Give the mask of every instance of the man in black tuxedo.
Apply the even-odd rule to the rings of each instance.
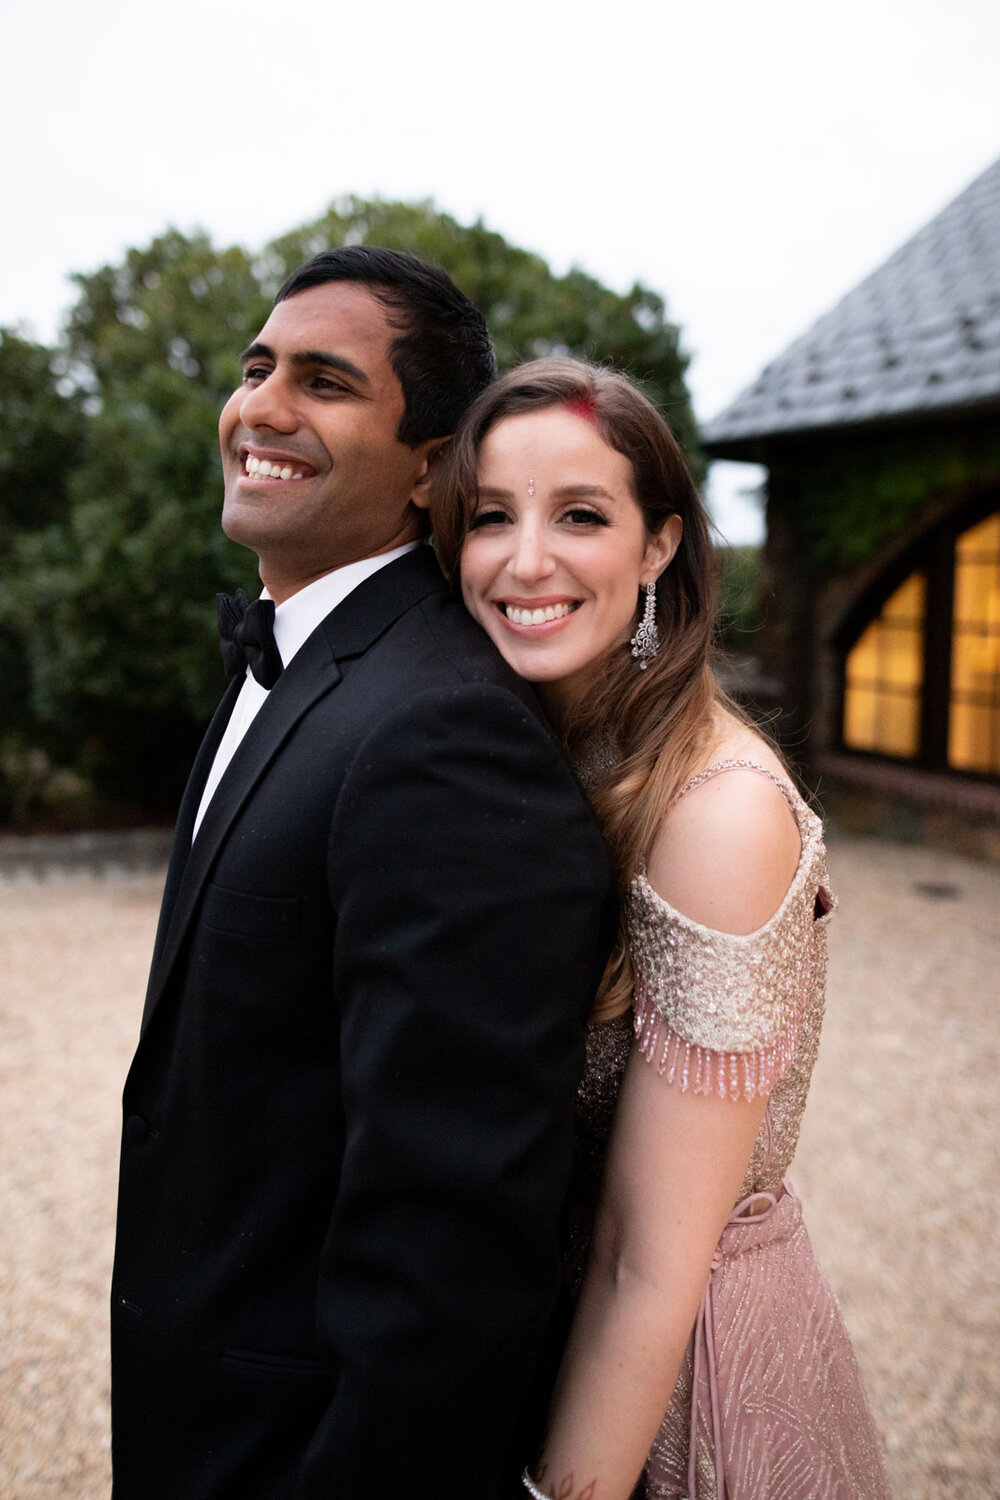
[[[126,1085],[112,1316],[114,1500],[490,1500],[508,1491],[525,1453],[521,1425],[557,1281],[557,1228],[571,1164],[571,1099],[582,1064],[582,1027],[598,977],[612,881],[606,855],[584,799],[526,687],[512,675],[445,586],[423,534],[430,467],[464,407],[492,376],[493,354],[483,319],[442,272],[408,256],[357,246],[323,254],[290,277],[244,363],[244,380],[221,414],[226,533],[258,553],[267,602],[230,614],[229,661],[252,662],[235,676],[207,733],[182,804],[137,1052]]]

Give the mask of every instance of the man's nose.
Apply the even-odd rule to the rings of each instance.
[[[240,420],[245,427],[259,430],[265,428],[283,432],[295,431],[298,421],[291,389],[275,370],[258,384],[249,388],[244,396],[240,406]]]

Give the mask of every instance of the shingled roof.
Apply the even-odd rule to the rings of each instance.
[[[701,430],[706,451],[718,457],[762,457],[762,439],[768,447],[783,436],[839,427],[897,422],[909,416],[938,414],[1000,404],[1000,160],[762,371],[757,380]]]

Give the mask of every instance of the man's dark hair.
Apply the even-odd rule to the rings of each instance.
[[[321,252],[289,275],[275,298],[275,304],[310,288],[333,282],[353,282],[365,285],[388,312],[390,324],[400,332],[390,345],[389,359],[404,394],[405,408],[396,437],[412,448],[428,439],[452,435],[463,412],[496,375],[495,352],[484,317],[442,268],[405,252],[359,244]]]

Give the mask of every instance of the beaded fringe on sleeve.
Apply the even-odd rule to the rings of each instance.
[[[642,871],[630,885],[628,920],[637,981],[634,1000],[635,1028],[640,1050],[666,1080],[688,1092],[747,1100],[769,1093],[794,1062],[804,1006],[817,984],[824,984],[826,961],[826,920],[835,904],[827,884],[819,822],[809,814],[800,820],[804,848],[795,877],[778,911],[757,933],[734,935],[714,931],[678,913],[653,890]]]
[[[774,1044],[744,1053],[718,1051],[687,1041],[664,1022],[656,1009],[638,990],[635,997],[635,1029],[640,1051],[668,1081],[684,1091],[707,1095],[716,1093],[722,1098],[753,1100],[757,1095],[766,1096],[787,1071],[795,1054],[798,1034],[797,1016]]]

